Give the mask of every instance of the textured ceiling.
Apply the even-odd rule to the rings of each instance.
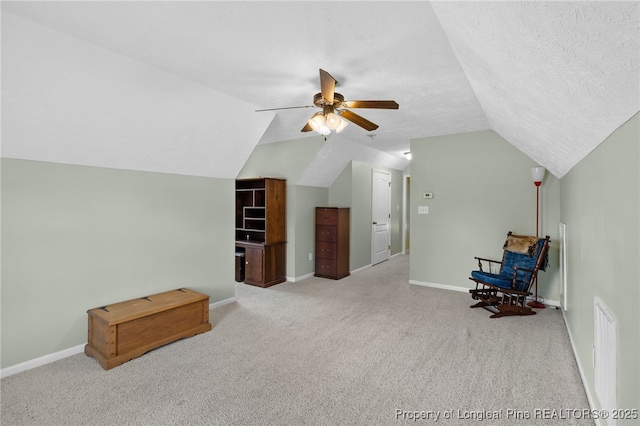
[[[319,88],[318,68],[327,70],[340,82],[336,89],[348,99],[394,99],[401,105],[399,110],[356,110],[381,127],[370,133],[352,124],[340,134],[331,136],[299,183],[327,187],[351,158],[402,169],[409,163],[402,157],[411,139],[491,128],[559,178],[640,109],[639,70],[639,2],[154,2],[2,2],[3,156],[9,157],[218,177],[235,177],[256,144],[316,136],[299,132],[314,109],[255,113],[254,109],[308,105]]]

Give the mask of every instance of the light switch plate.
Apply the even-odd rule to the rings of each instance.
[[[434,194],[430,192],[427,192],[423,193],[423,198],[428,199],[432,199],[434,195]]]
[[[418,214],[429,214],[429,206],[418,206]]]

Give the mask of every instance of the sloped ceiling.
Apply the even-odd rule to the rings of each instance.
[[[492,129],[560,178],[640,108],[639,67],[639,2],[112,2],[2,2],[2,156],[7,157],[216,177],[235,178],[256,144],[320,136],[299,133],[314,109],[298,109],[257,113],[255,109],[308,105],[319,88],[318,68],[327,70],[340,82],[336,89],[348,99],[394,99],[401,105],[399,110],[357,110],[381,127],[370,133],[354,125],[331,137],[298,183],[328,187],[349,160],[356,159],[403,170],[408,163],[403,156],[413,138]]]

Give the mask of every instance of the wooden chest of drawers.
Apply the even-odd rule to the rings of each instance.
[[[316,207],[316,217],[315,276],[335,279],[339,279],[349,275],[349,254],[350,208],[320,207]]]
[[[183,288],[88,310],[88,343],[85,347],[85,354],[95,358],[104,369],[110,369],[139,356],[151,350],[179,339],[192,336],[211,330],[209,319],[209,296],[192,290]]]

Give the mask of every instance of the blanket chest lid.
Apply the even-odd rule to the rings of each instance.
[[[208,300],[210,296],[185,288],[178,289],[113,304],[91,309],[86,312],[91,316],[101,320],[111,325],[117,324],[135,319],[144,316],[150,315],[184,305],[204,300]]]

